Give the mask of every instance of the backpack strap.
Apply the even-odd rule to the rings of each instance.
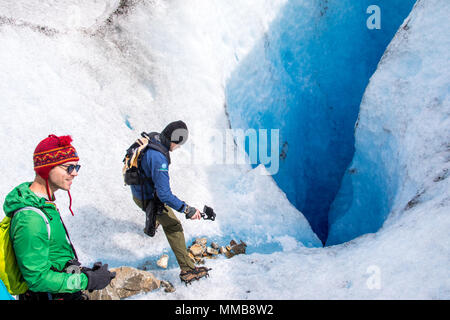
[[[167,150],[161,145],[154,142],[153,143],[153,138],[157,140],[158,141],[160,141],[159,133],[155,132],[148,134],[144,132],[140,134],[142,135],[142,136],[148,139],[148,147],[155,150],[160,152],[161,153],[165,156],[167,160],[169,165],[170,165],[171,161],[169,151]]]
[[[11,218],[12,219],[18,213],[22,211],[25,211],[30,210],[35,212],[41,216],[43,218],[46,225],[48,236],[48,240],[50,240],[51,234],[51,230],[49,222],[47,217],[45,213],[41,210],[35,207],[27,206],[29,207],[24,207],[14,212]],[[68,234],[67,228],[66,228],[62,219],[60,215],[60,220],[65,230],[67,239],[73,251],[75,258],[78,259],[78,257],[75,249],[72,243]]]
[[[24,207],[15,211],[12,216],[11,219],[18,213],[22,211],[33,211],[40,215],[43,218],[46,225],[48,236],[48,240],[50,240],[51,232],[50,225],[47,217],[46,214],[42,212],[42,211],[35,207],[27,206],[29,207]]]
[[[159,144],[154,142],[153,139],[160,141],[159,132],[153,132],[149,133],[141,132],[141,136],[147,139],[148,143],[146,147],[142,152],[138,161],[138,166],[140,173],[144,178],[141,182],[141,199],[143,206],[143,211],[146,211],[146,204],[144,198],[144,192],[145,184],[143,180],[145,180],[149,182],[153,189],[153,199],[158,202],[159,200],[157,195],[156,190],[152,177],[147,177],[144,171],[140,166],[140,162],[144,154],[149,148],[157,151],[163,154],[167,160],[170,166],[171,161],[169,151]]]

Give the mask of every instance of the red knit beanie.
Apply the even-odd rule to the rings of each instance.
[[[53,167],[57,166],[57,165],[72,161],[79,161],[77,153],[75,149],[71,144],[72,140],[71,136],[64,136],[58,137],[52,134],[50,135],[39,143],[36,148],[33,155],[34,167],[35,172],[46,181],[47,194],[51,200],[48,184],[49,173]],[[70,204],[69,208],[73,216],[71,208],[71,199],[70,192],[68,192],[70,200]]]

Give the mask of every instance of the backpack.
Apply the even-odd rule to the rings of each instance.
[[[146,177],[144,172],[140,167],[140,163],[145,152],[149,148],[156,150],[164,154],[170,165],[170,157],[169,152],[160,145],[152,141],[153,137],[159,140],[159,134],[155,132],[148,134],[142,131],[141,138],[139,138],[127,149],[126,154],[123,160],[124,164],[122,171],[125,185],[142,185],[148,181],[153,185],[152,179],[150,177]]]
[[[40,210],[34,207],[24,207],[14,212],[12,217],[5,217],[0,224],[0,279],[3,283],[10,294],[15,295],[23,294],[28,290],[28,286],[23,277],[18,265],[14,251],[13,244],[10,235],[11,220],[19,211],[30,210],[35,212],[42,216],[47,226],[48,238],[50,239],[51,232],[49,222],[46,215]]]

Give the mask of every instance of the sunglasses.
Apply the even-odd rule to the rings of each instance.
[[[78,165],[72,165],[74,164],[69,165],[65,165],[61,164],[60,166],[65,168],[68,174],[71,174],[75,169],[78,172],[79,171],[81,166],[77,164]]]

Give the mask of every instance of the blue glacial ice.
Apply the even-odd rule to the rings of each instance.
[[[330,207],[340,187],[345,172],[354,155],[354,127],[363,93],[384,51],[400,25],[412,9],[415,0],[377,1],[380,12],[380,29],[368,28],[374,13],[368,9],[374,1],[347,1],[288,1],[262,39],[248,55],[241,59],[238,67],[228,80],[226,90],[227,106],[233,128],[280,129],[279,151],[281,156],[279,172],[272,176],[288,198],[307,218],[312,228],[324,243],[327,239],[329,224],[333,223],[334,217],[345,211],[353,195],[345,180],[342,193],[349,195],[335,202],[332,220],[328,221]],[[378,228],[388,209],[383,181],[371,181],[371,177],[367,176],[372,199],[363,210],[384,213],[367,221],[369,228],[363,229],[373,231]],[[351,237],[361,234],[358,228]]]

